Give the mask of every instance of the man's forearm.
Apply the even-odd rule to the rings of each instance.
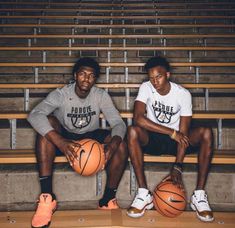
[[[165,134],[170,136],[174,133],[174,129],[169,128],[158,124],[156,123],[155,123],[149,119],[144,116],[140,116],[134,119],[135,123],[135,124],[147,130],[160,133]]]

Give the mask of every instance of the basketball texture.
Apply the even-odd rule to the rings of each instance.
[[[99,171],[101,170],[105,163],[105,158],[104,149],[102,145],[98,142],[96,140],[90,139],[82,139],[84,140],[79,140],[78,143],[82,146],[80,147],[75,147],[74,150],[76,151],[78,158],[73,163],[73,169],[78,173],[84,176],[90,176],[95,174]]]
[[[158,212],[164,216],[173,218],[179,215],[185,210],[186,204],[186,196],[184,191],[176,185],[174,185],[171,181],[167,180],[169,181],[162,182],[156,187],[153,194],[154,198],[154,204],[155,208]]]

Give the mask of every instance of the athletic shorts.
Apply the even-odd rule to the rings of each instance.
[[[62,127],[61,135],[65,138],[67,139],[74,140],[80,140],[88,138],[96,140],[100,143],[103,144],[105,139],[108,135],[111,135],[111,132],[109,130],[103,129],[99,129],[89,132],[87,132],[83,134],[77,134],[69,132],[65,129]],[[56,155],[59,156],[65,155],[58,149],[56,151]]]
[[[143,146],[143,152],[152,155],[172,155],[176,156],[177,152],[177,143],[175,140],[171,139],[169,135],[154,132],[148,131],[149,141],[147,145]],[[190,145],[187,149],[186,152],[186,154],[188,154],[196,152],[199,150],[199,147]]]

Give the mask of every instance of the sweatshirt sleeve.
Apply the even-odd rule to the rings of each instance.
[[[58,108],[63,105],[62,93],[60,89],[57,89],[53,91],[41,102],[30,112],[27,119],[32,126],[40,135],[45,136],[49,131],[54,130],[54,129],[49,122],[47,116],[52,113],[52,112]]]
[[[101,110],[104,115],[105,118],[108,122],[111,127],[111,135],[112,137],[116,135],[119,136],[123,139],[125,137],[126,131],[126,126],[120,115],[118,111],[115,107],[110,97],[106,91],[103,91],[103,94],[101,100]]]

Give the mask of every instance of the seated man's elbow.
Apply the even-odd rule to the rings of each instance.
[[[32,112],[30,112],[27,117],[27,121],[32,125],[35,121],[35,117],[36,117],[34,113]]]

